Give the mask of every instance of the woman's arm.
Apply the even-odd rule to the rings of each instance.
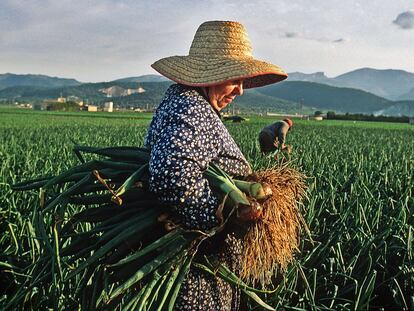
[[[285,142],[286,140],[286,136],[288,132],[289,128],[289,126],[285,123],[283,123],[279,128],[278,132],[278,136],[279,146],[282,150],[286,148]]]
[[[209,163],[218,153],[217,147],[214,142],[214,134],[211,130],[212,124],[204,124],[204,117],[193,111],[192,113],[176,114],[168,125],[164,127],[152,148],[150,163],[150,190],[157,194],[160,200],[171,205],[182,218],[187,227],[194,229],[208,230],[218,224],[216,213],[219,201],[210,188],[208,182],[203,176],[203,171],[207,169]]]

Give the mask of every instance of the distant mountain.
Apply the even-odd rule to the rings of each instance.
[[[82,84],[78,80],[72,79],[53,77],[42,75],[24,74],[26,75],[7,73],[5,74],[0,74],[0,90],[10,87],[21,86],[28,86],[41,87],[45,88],[47,87],[54,88],[52,87],[74,86]]]
[[[63,97],[75,96],[86,102],[92,103],[100,105],[108,101],[112,101],[116,105],[123,107],[144,107],[149,106],[153,107],[159,103],[166,90],[171,83],[169,82],[155,82],[129,83],[118,82],[115,84],[112,82],[106,82],[104,83],[85,83],[78,86],[74,86],[53,88],[31,87],[14,87],[0,90],[0,100],[12,100],[38,102],[48,99],[56,99],[62,94]],[[131,91],[131,95],[127,96],[123,93],[117,94],[114,92],[113,97],[108,98],[107,94],[102,90],[114,89],[133,90],[140,87],[146,91],[141,93]]]
[[[398,102],[393,102],[393,105],[385,109],[384,109],[374,112],[375,115],[394,116],[405,116],[414,117],[414,101],[396,101]]]
[[[30,95],[35,94],[40,94],[44,91],[49,92],[55,89],[51,88],[38,86],[12,86],[14,87],[10,87],[3,89],[0,90],[0,100],[14,99],[19,98],[24,98],[33,97]],[[60,94],[59,92],[57,98]],[[26,95],[31,94],[28,96]]]
[[[300,81],[313,82],[318,83],[327,84],[331,83],[331,79],[327,77],[324,73],[325,72],[317,72],[308,74],[299,72],[293,72],[288,74],[288,81]]]
[[[243,96],[238,96],[234,101],[229,107],[228,110],[239,109],[245,112],[259,112],[264,113],[268,112],[287,113],[294,113],[307,114],[313,112],[311,108],[304,106],[299,103],[286,100],[263,94],[254,89],[249,89],[244,92]]]
[[[64,97],[75,96],[87,102],[101,105],[105,102],[110,101],[114,102],[114,105],[121,107],[140,107],[142,108],[155,107],[159,104],[164,94],[171,82],[121,82],[92,83],[87,83],[77,86],[53,88],[46,88],[29,86],[29,87],[20,86],[8,88],[0,91],[0,100],[7,100],[30,101],[39,102],[45,99],[55,99],[61,95]],[[311,113],[313,110],[298,103],[277,98],[260,93],[255,90],[246,90],[244,96],[237,97],[233,104],[235,109],[247,112],[259,112],[264,113],[268,112],[295,113]],[[232,110],[233,106],[229,108]]]
[[[360,113],[371,113],[378,110],[385,109],[391,106],[393,103],[386,99],[361,90],[349,88],[342,88],[311,82],[293,81],[291,82],[287,81],[257,89],[257,91],[263,94],[291,101],[300,103],[309,107],[316,108],[322,110],[331,110],[339,112]]]
[[[370,114],[375,113],[382,113],[390,115],[411,115],[412,101],[402,102],[394,102],[359,89],[337,87],[319,83],[299,81],[286,81],[276,84],[251,90],[246,90],[244,96],[237,97],[233,104],[236,109],[247,112],[311,113],[316,110],[329,111]],[[14,86],[0,90],[0,102],[9,104],[15,102],[40,102],[46,99],[57,99],[61,95],[65,97],[74,96],[86,102],[101,105],[108,101],[113,101],[115,106],[124,107],[139,107],[143,108],[156,107],[160,102],[167,88],[172,82],[168,80],[164,82],[127,82],[117,81],[98,83],[84,83],[79,85],[54,87],[44,86]],[[313,80],[330,80],[322,72],[311,75],[296,73],[297,78]],[[154,75],[158,79],[163,77]],[[127,78],[132,79],[143,77]]]
[[[338,76],[334,78],[327,78],[322,72],[318,72],[311,74],[305,74],[296,72],[289,74],[288,81],[303,81],[320,83],[334,86],[360,89],[391,100],[414,99],[410,93],[409,97],[403,95],[409,92],[414,88],[414,74],[406,71],[389,69],[383,70],[368,68],[362,68]]]
[[[144,75],[136,77],[131,77],[119,79],[110,82],[161,82],[170,81],[170,80],[160,75],[150,74],[146,75]]]
[[[355,70],[338,76],[334,79],[337,85],[361,89],[386,98],[395,100],[412,89],[414,86],[414,73],[401,70],[391,70],[393,69],[382,70],[366,68]]]
[[[414,100],[414,86],[411,90],[404,94],[400,96],[399,96],[398,100],[402,101],[407,100]]]

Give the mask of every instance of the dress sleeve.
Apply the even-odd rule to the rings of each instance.
[[[182,218],[186,226],[192,229],[208,230],[218,224],[216,213],[219,201],[210,188],[208,182],[203,176],[203,171],[207,169],[209,162],[218,154],[218,149],[214,142],[214,136],[208,123],[204,124],[203,117],[196,113],[174,114],[170,123],[163,128],[156,142],[152,147],[150,162],[150,188],[158,197],[162,201],[174,207],[176,211]]]

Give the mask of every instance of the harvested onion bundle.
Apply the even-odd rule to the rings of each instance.
[[[267,193],[272,193],[261,203],[263,207],[261,217],[253,224],[249,228],[244,240],[245,244],[242,266],[241,277],[248,282],[252,284],[260,283],[263,287],[271,283],[271,279],[278,271],[284,272],[290,262],[292,262],[294,253],[298,251],[299,241],[299,232],[302,225],[307,231],[307,228],[298,208],[298,204],[304,196],[305,192],[304,176],[295,170],[285,166],[274,169],[259,172],[249,178],[251,181],[255,181],[268,187]]]

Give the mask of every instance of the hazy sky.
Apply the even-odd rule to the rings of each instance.
[[[401,69],[414,72],[414,1],[402,0],[265,0],[261,1],[247,0],[157,0],[94,0],[32,0],[0,0],[0,73],[33,73],[72,78],[85,82],[106,81],[124,77],[155,73],[150,66],[156,59],[173,55],[187,55],[194,34],[198,26],[206,20],[234,20],[242,22],[246,27],[253,45],[253,54],[258,58],[275,63],[288,72],[299,71],[309,73],[322,70],[330,77],[361,67]]]

